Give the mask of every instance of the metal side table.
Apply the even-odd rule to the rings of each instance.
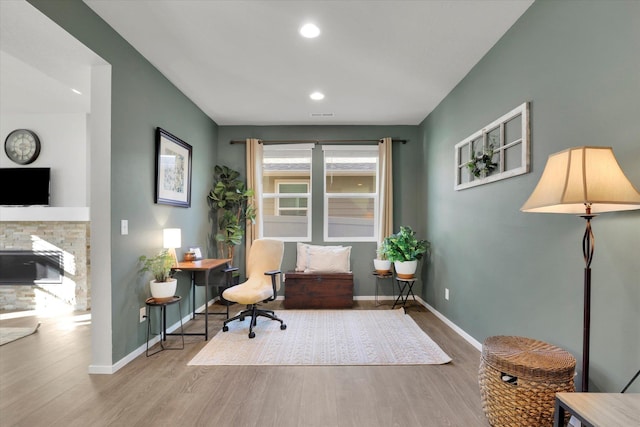
[[[382,304],[379,301],[379,290],[380,282],[386,279],[391,279],[392,299],[395,300],[395,289],[393,281],[393,275],[390,271],[384,274],[378,273],[376,270],[372,273],[376,280],[375,295],[375,305],[378,306]]]
[[[396,275],[395,280],[398,286],[399,290],[399,294],[392,307],[393,310],[397,305],[401,304],[406,313],[406,303],[410,295],[413,297],[414,303],[417,303],[415,296],[412,289],[417,279],[414,275],[412,278],[401,278]]]
[[[146,316],[147,322],[146,349],[146,356],[148,357],[164,350],[180,350],[184,349],[184,335],[181,311],[181,296],[174,296],[168,300],[163,300],[159,301],[152,297],[147,299],[145,302],[147,307],[147,312]],[[153,307],[160,307],[161,322],[160,341],[160,349],[150,354],[149,351],[149,337],[151,333],[151,316],[150,309]],[[178,303],[178,316],[180,320],[180,333],[178,334],[167,333],[166,330],[167,327],[166,322],[166,306]],[[182,347],[165,347],[164,343],[166,340],[167,335],[180,335],[182,340]]]

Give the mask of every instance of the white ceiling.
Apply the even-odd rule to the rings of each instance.
[[[87,113],[90,109],[90,71],[93,64],[105,63],[99,57],[27,2],[22,0],[0,0],[0,113],[5,114],[60,113]],[[81,94],[73,93],[72,89],[79,90]]]
[[[255,0],[251,1],[185,0],[83,0],[219,125],[361,124],[366,125],[400,124],[418,125],[460,81],[527,9],[534,0],[491,0],[359,1],[355,0],[305,1]],[[315,22],[323,32],[317,39],[304,39],[297,34],[298,28],[307,21]],[[314,90],[325,92],[326,99],[312,102],[308,96]],[[314,113],[333,113],[333,117],[310,117]]]

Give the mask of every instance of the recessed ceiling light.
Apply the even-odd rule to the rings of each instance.
[[[325,95],[323,93],[319,92],[314,92],[310,94],[310,98],[313,100],[320,100],[324,99]]]
[[[82,95],[82,91],[81,93],[79,90],[72,88],[71,87],[71,91],[79,95]]]
[[[313,38],[318,37],[320,33],[320,29],[314,24],[310,23],[307,23],[301,27],[299,31],[302,36],[306,38]]]

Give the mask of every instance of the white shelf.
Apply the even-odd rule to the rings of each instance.
[[[41,207],[37,206],[23,207],[14,207],[0,206],[0,222],[33,221],[53,221],[86,222],[90,221],[90,207]]]

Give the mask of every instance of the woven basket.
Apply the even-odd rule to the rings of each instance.
[[[479,374],[479,382],[483,409],[491,425],[495,427],[534,427],[553,426],[555,392],[571,392],[575,390],[573,381],[576,359],[566,351],[541,341],[522,337],[508,336],[494,336],[486,339],[483,345]]]

